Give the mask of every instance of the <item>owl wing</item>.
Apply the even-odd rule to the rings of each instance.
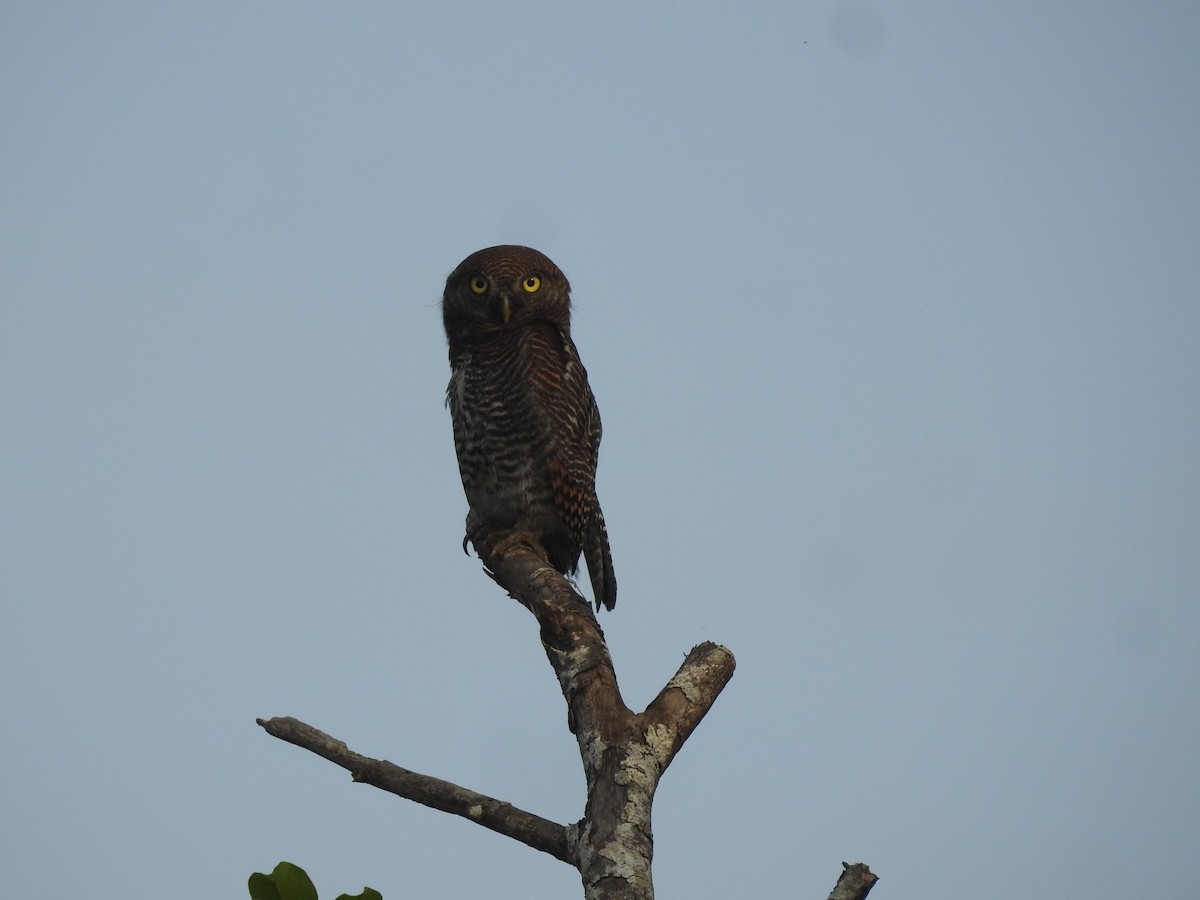
[[[553,376],[536,377],[532,380],[539,386],[537,402],[542,408],[548,427],[546,446],[547,460],[556,511],[576,546],[581,549],[586,560],[597,608],[602,604],[611,610],[615,603],[616,585],[606,527],[595,489],[595,479],[602,428],[598,406],[589,384],[586,370],[569,335],[555,329],[548,333],[558,364],[553,368]]]

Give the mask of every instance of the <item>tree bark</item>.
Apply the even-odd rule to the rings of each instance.
[[[372,759],[350,750],[344,743],[292,717],[280,717],[267,720],[258,719],[257,723],[273,736],[306,749],[348,770],[354,781],[369,784],[431,808],[461,816],[551,855],[565,862],[573,862],[568,849],[566,828],[562,825],[524,811],[506,802],[489,797],[437,778],[410,771],[385,760]]]
[[[868,866],[861,863],[851,864],[843,862],[843,871],[827,900],[864,900],[878,879],[870,870]]]
[[[568,829],[573,860],[581,875],[586,900],[644,899],[653,898],[651,808],[659,779],[682,745],[706,713],[734,672],[734,657],[726,648],[707,642],[692,649],[677,672],[642,714],[631,712],[622,699],[603,633],[590,606],[548,562],[535,537],[507,532],[501,535],[477,534],[472,542],[495,580],[537,617],[544,649],[557,676],[568,707],[568,722],[576,737],[585,774],[587,797],[583,819]]]
[[[583,819],[566,827],[448,782],[361,755],[317,729],[289,717],[257,721],[271,735],[301,746],[349,770],[353,778],[431,807],[459,815],[573,865],[579,871],[586,900],[650,900],[653,896],[651,811],[655,790],[664,771],[711,707],[734,671],[734,657],[727,648],[707,641],[691,649],[678,670],[642,713],[634,713],[623,701],[603,633],[590,606],[550,564],[536,537],[519,532],[477,533],[471,539],[490,575],[537,618],[546,655],[556,674],[568,708],[568,724],[577,741],[587,784]],[[866,896],[837,893],[852,867],[847,867],[830,900]]]

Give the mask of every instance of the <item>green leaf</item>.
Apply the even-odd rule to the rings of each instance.
[[[278,864],[270,875],[254,872],[247,881],[251,900],[318,900],[315,888],[304,870],[299,867],[285,861]],[[357,895],[342,894],[336,900],[383,900],[382,895],[372,888],[364,887],[363,892]]]
[[[303,869],[288,862],[280,862],[272,872],[272,879],[279,890],[280,900],[318,900],[316,889]]]
[[[251,874],[248,885],[252,900],[318,900],[315,888],[303,869],[288,862],[280,862],[269,876],[258,873]]]
[[[365,886],[363,892],[358,895],[341,894],[336,900],[382,900],[382,894],[374,889]]]
[[[260,873],[254,873],[249,877],[248,886],[251,900],[280,900],[279,892],[270,876]]]

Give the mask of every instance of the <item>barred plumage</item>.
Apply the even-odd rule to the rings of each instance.
[[[569,281],[553,262],[535,249],[508,245],[481,250],[466,258],[447,279],[442,308],[452,373],[447,393],[460,472],[469,505],[467,538],[482,526],[527,530],[539,535],[553,565],[566,575],[576,572],[581,551],[586,560],[596,606],[615,607],[616,587],[607,532],[594,485],[601,429],[599,412],[577,350],[570,337]]]

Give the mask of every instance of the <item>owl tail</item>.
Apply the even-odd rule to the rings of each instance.
[[[588,528],[587,540],[583,549],[591,582],[597,613],[602,605],[610,611],[614,609],[616,600],[616,582],[607,530],[602,512],[597,506]]]

